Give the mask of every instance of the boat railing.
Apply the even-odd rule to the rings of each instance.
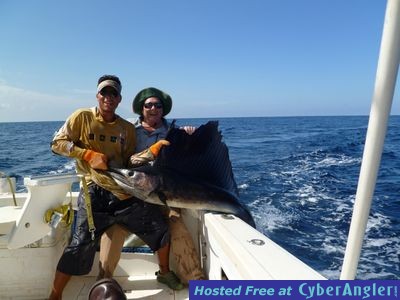
[[[326,279],[320,274],[268,238],[264,235],[235,216],[210,213],[205,213],[203,217],[203,230],[201,240],[201,255],[203,259],[203,267],[209,279],[250,280],[322,280]]]

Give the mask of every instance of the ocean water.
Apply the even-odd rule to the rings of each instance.
[[[228,147],[241,200],[248,205],[255,219],[258,229],[274,241],[330,279],[339,279],[358,180],[364,141],[369,117],[355,117],[291,117],[259,118],[219,118],[220,129]],[[357,275],[357,279],[400,279],[400,116],[391,116],[385,146]],[[52,154],[49,145],[53,135],[63,122],[32,122],[28,123],[0,123],[0,171],[17,178],[17,191],[24,191],[23,177],[29,175],[68,173],[74,170],[73,160]],[[177,119],[177,125],[200,125],[209,119]]]

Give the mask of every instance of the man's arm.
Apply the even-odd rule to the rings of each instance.
[[[51,145],[51,149],[54,153],[68,157],[80,159],[85,161],[89,163],[90,167],[94,169],[107,170],[107,156],[101,153],[91,150],[82,148],[77,145],[80,139],[81,129],[83,120],[79,115],[73,114],[64,124],[56,134],[53,139]]]

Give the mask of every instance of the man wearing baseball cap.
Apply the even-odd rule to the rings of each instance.
[[[74,230],[71,243],[66,247],[58,263],[53,284],[50,300],[62,299],[62,292],[72,275],[85,275],[91,271],[98,242],[102,234],[113,224],[119,224],[136,234],[154,251],[169,247],[169,232],[168,227],[158,207],[132,197],[123,191],[106,171],[108,167],[127,168],[136,147],[136,133],[133,124],[114,113],[122,99],[121,92],[121,83],[118,77],[113,75],[104,75],[98,79],[96,97],[98,103],[96,107],[79,109],[70,116],[54,137],[50,149],[57,154],[76,159],[76,166],[77,172],[84,175],[85,179],[82,183],[82,188],[78,198],[78,208]],[[85,187],[87,187],[89,197],[85,196]]]

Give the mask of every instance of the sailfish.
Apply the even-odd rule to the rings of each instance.
[[[189,135],[183,130],[172,127],[165,138],[170,142],[169,146],[163,147],[155,161],[151,164],[139,167],[127,169],[110,169],[109,173],[121,188],[127,193],[146,202],[173,207],[233,214],[255,228],[255,223],[248,209],[240,200],[237,186],[234,176],[227,146],[222,140],[222,136],[218,128],[218,121],[210,121],[197,128],[193,134]]]

